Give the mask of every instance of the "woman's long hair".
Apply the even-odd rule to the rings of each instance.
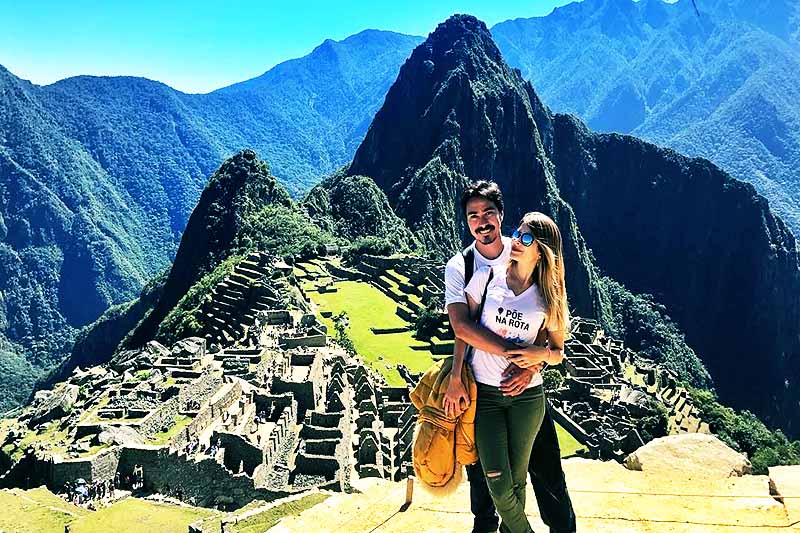
[[[535,245],[539,246],[540,258],[532,274],[533,280],[538,286],[545,302],[547,314],[544,325],[551,331],[563,331],[566,337],[569,331],[569,314],[565,282],[565,271],[563,259],[563,250],[561,233],[555,222],[548,216],[540,212],[529,212],[523,216],[520,225],[526,224],[536,240]]]

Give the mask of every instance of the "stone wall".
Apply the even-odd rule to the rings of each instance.
[[[185,500],[194,505],[232,509],[240,507],[257,498],[269,501],[287,496],[289,492],[277,492],[255,487],[253,479],[246,474],[233,474],[212,458],[208,458],[196,461],[178,453],[168,452],[166,448],[140,447],[126,447],[120,456],[119,467],[123,476],[130,474],[137,463],[143,467],[145,489],[164,493],[180,491],[183,495]]]
[[[202,403],[215,392],[223,382],[222,376],[209,372],[205,372],[191,382],[182,387],[178,395],[166,401],[158,408],[142,420],[137,428],[142,437],[148,438],[165,429],[171,427],[179,413],[191,399]]]
[[[73,482],[78,478],[83,478],[88,482],[99,480],[112,480],[117,470],[120,452],[118,446],[102,451],[93,456],[79,459],[70,459],[53,462],[49,479],[45,483],[56,490],[60,490],[67,481]]]
[[[287,350],[295,348],[306,347],[325,347],[327,344],[327,338],[325,334],[319,333],[320,334],[315,334],[298,337],[286,336],[281,336],[279,339],[279,343],[282,348]]]
[[[203,430],[209,426],[214,419],[220,417],[224,411],[240,397],[242,392],[241,385],[238,381],[234,381],[227,392],[212,403],[200,410],[191,422],[180,432],[173,438],[170,444],[174,448],[183,448],[190,441],[200,434]]]
[[[178,397],[173,397],[165,402],[159,407],[141,421],[137,428],[140,434],[146,439],[153,437],[156,434],[170,427],[173,423],[179,412],[179,402]]]
[[[358,271],[347,268],[337,266],[329,262],[326,266],[327,270],[334,276],[344,279],[349,280],[355,280],[357,281],[363,278],[362,274]]]
[[[257,466],[263,463],[265,459],[263,450],[255,445],[250,443],[246,438],[241,435],[224,432],[214,432],[212,436],[212,442],[216,442],[218,438],[221,445],[224,450],[224,464],[227,469],[235,473],[242,471],[252,476]]]

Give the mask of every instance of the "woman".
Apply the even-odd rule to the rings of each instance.
[[[504,396],[500,388],[503,371],[512,362],[524,369],[541,363],[558,364],[563,360],[563,345],[569,322],[566,294],[561,235],[555,223],[543,213],[533,212],[524,216],[519,227],[512,235],[512,247],[508,263],[492,270],[488,267],[477,271],[465,289],[470,311],[481,324],[519,347],[502,354],[492,354],[476,349],[471,360],[471,366],[478,385],[475,430],[478,452],[489,490],[502,521],[500,531],[518,533],[533,531],[524,513],[527,471],[532,447],[544,415],[545,403],[541,373],[536,373],[525,391],[517,396]],[[533,346],[541,327],[547,332],[547,346]]]

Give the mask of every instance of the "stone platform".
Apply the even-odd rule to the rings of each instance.
[[[564,461],[564,467],[576,514],[578,531],[623,533],[628,532],[723,533],[800,531],[797,517],[787,498],[785,506],[770,494],[770,478],[766,476],[718,477],[714,478],[667,475],[661,472],[631,471],[617,462],[572,458]],[[465,480],[454,493],[444,498],[436,498],[415,486],[413,501],[406,511],[399,511],[405,500],[406,483],[373,479],[359,481],[362,494],[339,494],[295,517],[287,517],[269,531],[275,533],[295,531],[401,532],[463,532],[471,530],[472,517],[469,510],[469,485]],[[528,485],[527,514],[534,530],[540,532],[549,530],[541,520],[532,490]],[[793,488],[787,479],[800,479],[800,466],[782,467],[780,477],[773,480],[779,492]]]

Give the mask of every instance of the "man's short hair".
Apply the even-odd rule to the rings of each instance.
[[[482,198],[494,203],[500,213],[503,213],[504,208],[502,192],[497,184],[492,181],[483,180],[479,181],[473,181],[466,186],[461,197],[461,203],[462,213],[466,215],[466,208],[469,201],[474,198]]]

